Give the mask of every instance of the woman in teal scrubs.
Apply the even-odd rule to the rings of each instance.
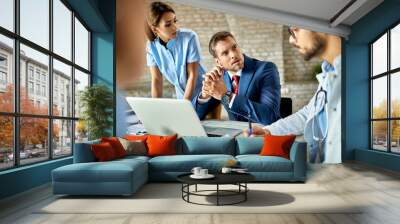
[[[151,85],[151,96],[157,98],[163,96],[163,75],[175,88],[177,99],[186,99],[193,102],[201,90],[202,81],[205,70],[200,63],[200,47],[198,38],[196,33],[188,29],[178,28],[176,16],[174,10],[167,4],[160,2],[153,2],[150,6],[148,18],[147,36],[149,40],[147,47],[147,66],[149,67],[152,78]]]

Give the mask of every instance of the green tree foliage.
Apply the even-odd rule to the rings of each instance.
[[[96,84],[90,87],[86,87],[80,94],[80,107],[83,109],[81,118],[83,119],[88,128],[88,136],[90,140],[96,139],[102,137],[108,136],[110,135],[108,131],[112,127],[113,103],[113,93],[105,86],[100,84]]]

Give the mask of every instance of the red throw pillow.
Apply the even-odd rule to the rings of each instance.
[[[176,145],[177,135],[167,136],[166,136],[149,135],[146,142],[147,143],[148,151],[148,156],[155,157],[153,156],[170,155],[175,155],[176,153]]]
[[[120,142],[118,138],[116,137],[103,137],[101,140],[101,142],[106,142],[110,143],[110,144],[114,150],[115,154],[117,157],[118,158],[124,157],[126,156],[126,152],[123,146]]]
[[[148,137],[148,135],[125,135],[123,138],[127,140],[134,141],[140,140],[142,141],[146,141],[146,140]]]
[[[260,153],[260,155],[265,156],[278,156],[283,157],[287,159],[290,159],[290,150],[293,143],[296,137],[295,135],[281,136],[265,135],[264,138],[264,144],[262,149]]]
[[[93,144],[91,145],[91,149],[97,161],[107,161],[112,160],[117,158],[117,155],[116,157],[115,152],[110,143],[106,142],[104,142],[97,144]]]

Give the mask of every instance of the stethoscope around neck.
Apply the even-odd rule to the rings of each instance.
[[[314,107],[314,114],[312,120],[312,132],[313,138],[315,141],[322,142],[327,137],[328,129],[328,122],[327,99],[327,91],[322,88],[322,85],[319,90],[317,92],[315,96]],[[320,96],[323,97],[324,109],[325,111],[326,123],[327,121],[325,131],[321,130],[322,134],[322,137],[316,136],[315,133],[315,119],[318,119],[318,113],[322,113],[319,110],[316,114],[318,104],[318,100]]]

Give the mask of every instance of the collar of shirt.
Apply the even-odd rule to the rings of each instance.
[[[177,32],[177,34],[176,38],[172,39],[167,42],[166,46],[163,45],[161,41],[162,41],[159,36],[158,38],[157,36],[156,40],[157,44],[168,49],[172,49],[173,48],[175,44],[177,39],[178,39],[179,33],[180,33],[178,29]]]
[[[228,71],[227,72],[228,74],[231,80],[232,80],[232,78],[235,74],[236,75],[240,77],[242,72],[242,69],[239,70],[235,73],[237,74],[232,73],[234,72]]]
[[[333,65],[326,61],[326,60],[322,62],[321,66],[322,70],[322,73],[318,74],[316,77],[319,82],[319,83],[323,83],[323,82],[329,73],[335,73],[335,75],[339,75],[338,72],[339,72],[337,68],[339,63],[341,62],[341,57],[339,54],[334,60]]]

